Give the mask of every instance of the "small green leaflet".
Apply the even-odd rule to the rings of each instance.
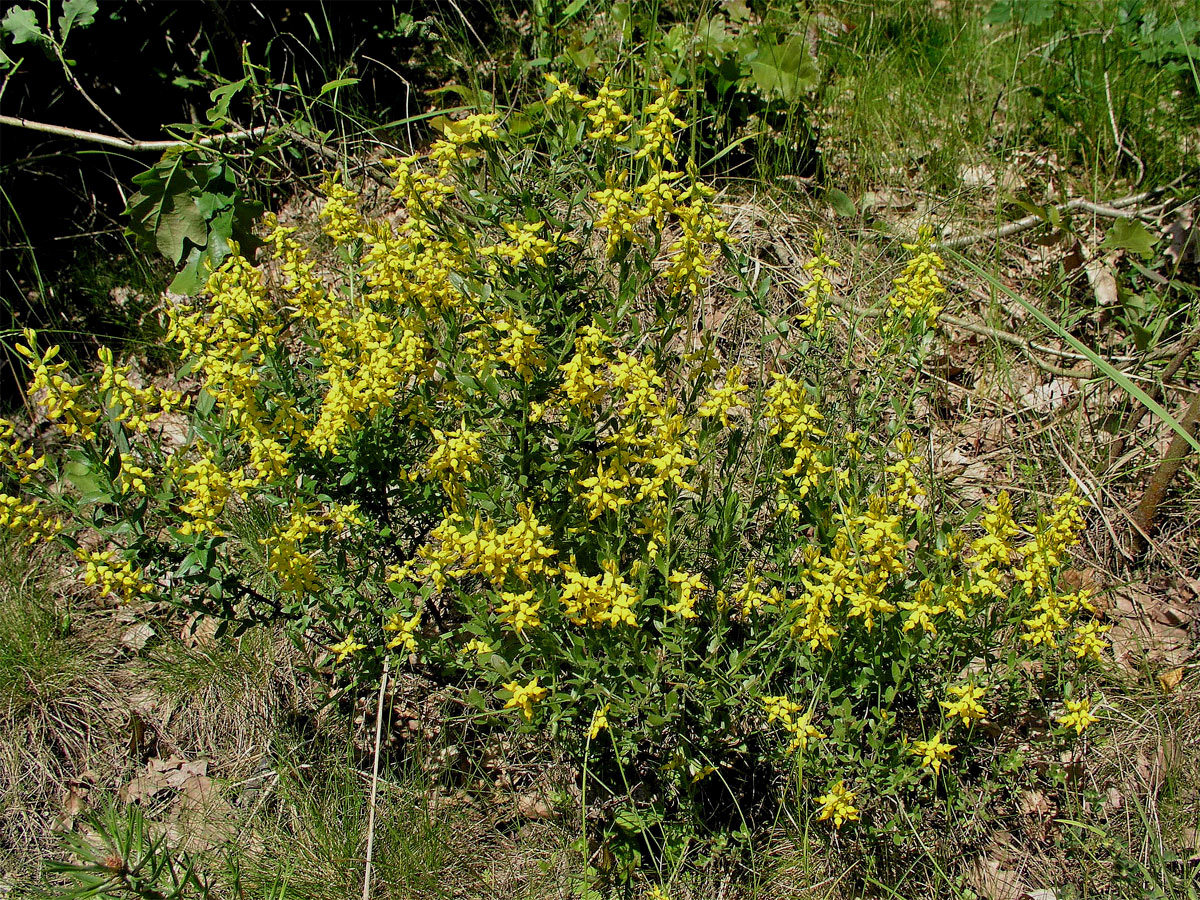
[[[98,7],[96,0],[66,0],[63,5],[63,11],[58,20],[58,24],[62,41],[65,42],[68,34],[73,26],[85,27],[91,24],[94,20]]]
[[[1141,222],[1131,218],[1120,218],[1114,223],[1108,232],[1102,245],[1102,249],[1120,249],[1137,253],[1144,259],[1151,259],[1154,254],[1154,247],[1157,241]]]
[[[318,98],[326,94],[339,88],[351,86],[359,83],[361,79],[350,77],[333,80],[328,82],[323,85],[318,94]]]
[[[4,19],[0,23],[0,28],[12,35],[14,45],[29,42],[45,42],[47,37],[41,29],[33,11],[25,8],[15,6],[10,8]]]

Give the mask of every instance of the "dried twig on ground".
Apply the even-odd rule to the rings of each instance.
[[[1151,533],[1158,508],[1172,480],[1186,458],[1189,444],[1181,434],[1175,434],[1162,460],[1156,469],[1133,517],[1131,539],[1131,550],[1135,555],[1141,553]],[[1180,424],[1187,433],[1194,435],[1200,425],[1200,393],[1196,393],[1193,398]]]

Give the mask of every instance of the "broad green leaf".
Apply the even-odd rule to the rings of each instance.
[[[72,27],[76,26],[85,27],[93,23],[98,7],[97,0],[66,0],[63,4],[63,11],[58,20],[58,24],[62,41],[65,42]]]
[[[1034,26],[1042,24],[1053,18],[1056,12],[1057,0],[999,0],[992,5],[984,20],[990,24],[1003,24],[1014,20],[1020,24],[1028,26]]]
[[[1154,254],[1154,247],[1157,241],[1141,222],[1131,218],[1121,218],[1116,221],[1109,230],[1102,245],[1102,249],[1119,249],[1135,252],[1145,259],[1151,259]]]
[[[185,256],[185,241],[189,241],[197,247],[203,248],[207,245],[208,231],[206,221],[193,198],[185,195],[168,198],[155,233],[156,244],[160,252],[175,264],[182,262]]]
[[[796,102],[802,95],[815,89],[819,82],[819,73],[808,47],[806,39],[803,35],[796,35],[783,44],[760,50],[750,62],[751,75],[760,90],[767,94],[773,93],[788,102]]]
[[[190,252],[186,264],[176,275],[167,288],[170,293],[188,296],[198,294],[205,282],[206,271],[203,264],[207,258],[207,253],[199,247],[193,247]]]
[[[47,37],[41,28],[33,11],[22,7],[14,6],[9,9],[4,19],[0,21],[0,30],[6,31],[12,36],[14,45],[29,42],[47,42]]]
[[[835,187],[827,189],[825,195],[826,199],[830,204],[836,213],[844,217],[853,217],[857,215],[857,210],[855,205],[851,198],[843,191]]]

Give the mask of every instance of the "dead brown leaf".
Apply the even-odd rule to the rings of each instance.
[[[148,623],[142,622],[134,625],[121,635],[120,642],[123,647],[131,652],[136,653],[144,649],[148,641],[155,636],[154,630]]]
[[[1186,667],[1181,666],[1176,668],[1168,670],[1159,674],[1158,679],[1160,686],[1164,693],[1169,693],[1179,686],[1185,673]]]
[[[1175,668],[1182,667],[1193,651],[1189,628],[1196,616],[1198,606],[1189,585],[1178,579],[1161,579],[1151,583],[1130,584],[1110,592],[1107,613],[1114,626],[1109,634],[1116,660],[1130,670],[1136,670],[1141,659]],[[1184,600],[1185,592],[1191,593],[1191,598]]]
[[[1028,892],[1019,875],[1016,871],[1004,867],[999,861],[982,855],[973,865],[968,875],[968,880],[973,890],[984,900],[1019,900]]]
[[[1056,804],[1043,793],[1035,790],[1028,790],[1021,793],[1019,800],[1019,809],[1023,814],[1043,818],[1053,817],[1057,810]]]
[[[1119,301],[1117,283],[1113,268],[1116,261],[1116,256],[1112,254],[1105,257],[1095,257],[1086,262],[1083,267],[1088,282],[1095,296],[1098,306],[1102,308],[1115,306]]]
[[[170,790],[180,791],[185,790],[198,794],[205,790],[204,783],[208,781],[206,776],[208,763],[204,760],[188,761],[176,756],[165,759],[154,758],[148,761],[143,771],[121,789],[120,796],[124,802],[142,802]]]
[[[187,650],[195,648],[208,649],[215,645],[215,634],[219,624],[215,618],[198,613],[194,613],[188,619],[181,630],[180,641]]]
[[[517,812],[521,817],[540,819],[548,819],[553,817],[554,811],[552,806],[545,797],[539,794],[525,794],[517,797]]]

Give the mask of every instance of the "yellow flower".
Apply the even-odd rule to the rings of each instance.
[[[664,605],[665,611],[680,615],[683,619],[698,618],[694,610],[695,602],[694,591],[707,590],[707,586],[702,582],[702,576],[698,574],[690,574],[676,570],[672,572],[668,579],[670,583],[677,586],[679,590],[679,598],[675,603]]]
[[[927,741],[915,741],[909,753],[922,757],[921,764],[923,768],[932,768],[935,772],[939,772],[942,762],[948,760],[951,752],[958,746],[945,743],[942,739],[942,733],[938,732],[934,737]]]
[[[543,601],[532,602],[535,590],[531,588],[523,593],[509,592],[501,592],[501,598],[506,602],[497,609],[498,614],[502,616],[504,621],[512,626],[519,637],[525,628],[535,628],[540,626],[539,611]]]
[[[348,656],[352,655],[358,651],[366,648],[365,644],[357,643],[352,632],[340,642],[329,647],[329,651],[337,656],[335,663],[339,664]]]
[[[478,639],[472,639],[464,645],[461,652],[465,654],[475,653],[480,660],[492,654],[494,649],[489,642]]]
[[[519,682],[509,682],[502,685],[504,689],[510,691],[512,696],[505,704],[505,709],[514,708],[519,708],[526,721],[531,721],[533,716],[533,704],[545,698],[548,693],[547,689],[540,686],[536,677],[523,687]]]
[[[969,684],[948,687],[948,691],[955,699],[948,701],[940,701],[940,705],[944,708],[947,719],[952,720],[958,717],[964,726],[969,725],[972,721],[984,718],[987,710],[978,702],[985,695],[986,691],[985,687]]]
[[[590,740],[594,740],[598,735],[600,731],[608,727],[607,713],[611,704],[606,704],[602,707],[597,709],[592,718],[588,736]]]
[[[1076,627],[1075,634],[1069,647],[1070,651],[1078,658],[1090,657],[1099,660],[1110,644],[1101,637],[1113,626],[1102,626],[1099,622],[1093,621]]]
[[[821,822],[832,818],[836,828],[840,829],[845,822],[859,820],[859,810],[852,805],[855,794],[844,787],[844,780],[840,780],[831,787],[828,793],[817,798],[818,803],[822,804],[818,817]]]
[[[1078,700],[1072,700],[1068,699],[1063,702],[1067,710],[1057,718],[1058,723],[1067,728],[1075,728],[1078,735],[1100,719],[1090,713],[1090,702],[1086,697]]]
[[[409,620],[405,620],[399,613],[395,613],[384,626],[384,631],[396,633],[395,637],[386,645],[388,650],[403,646],[407,652],[412,653],[418,650],[414,635],[420,624],[420,611]]]

